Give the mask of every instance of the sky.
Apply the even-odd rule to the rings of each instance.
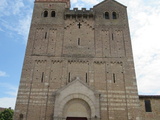
[[[30,25],[33,10],[34,0],[1,0],[0,5],[0,107],[4,107],[8,108],[10,107],[14,109],[16,99],[21,73],[24,57]],[[129,21],[131,37],[133,50],[137,81],[138,87],[139,95],[160,95],[160,0],[118,0],[117,1],[127,6]],[[88,9],[92,7],[103,0],[71,0],[71,9],[77,7],[80,9],[83,7]]]

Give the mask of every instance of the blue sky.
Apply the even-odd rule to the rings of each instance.
[[[10,107],[14,108],[16,97],[17,92],[19,84],[23,62],[27,40],[33,8],[34,0],[1,0],[0,5],[0,107]],[[158,0],[116,0],[119,2],[127,6],[128,8],[128,12],[129,20],[133,49],[135,64],[137,79],[139,94],[150,94],[155,95],[160,94],[160,44],[160,1]],[[102,1],[103,0],[71,0],[71,6],[72,8],[76,7],[80,8],[84,7],[89,9],[93,6]]]

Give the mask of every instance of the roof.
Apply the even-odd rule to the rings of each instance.
[[[79,83],[87,88],[92,91],[96,94],[99,94],[99,92],[94,90],[95,89],[93,89],[88,85],[81,80],[80,79],[79,77],[76,77],[75,80],[72,81],[65,86],[61,88],[54,92],[54,94],[60,93],[62,91],[72,85],[78,82]]]
[[[146,98],[155,99],[160,99],[160,95],[139,95],[139,98],[142,99]]]
[[[0,112],[4,111],[6,108],[1,108],[0,106]]]
[[[95,7],[99,5],[104,3],[105,2],[113,1],[114,2],[120,5],[121,6],[125,7],[126,9],[126,6],[120,3],[115,0],[105,0],[103,1],[98,4],[93,7]]]

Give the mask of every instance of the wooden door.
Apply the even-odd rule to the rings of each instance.
[[[87,120],[87,118],[85,117],[67,117],[67,119],[65,120]]]

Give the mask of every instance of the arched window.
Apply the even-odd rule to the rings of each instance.
[[[23,114],[20,114],[19,116],[20,120],[23,120]]]
[[[55,17],[56,15],[55,11],[52,11],[51,13],[51,17]]]
[[[115,19],[117,19],[117,13],[115,12],[112,13],[112,18]]]
[[[109,13],[107,12],[106,11],[104,15],[105,19],[109,19]]]
[[[44,17],[48,17],[48,11],[44,11],[43,16]]]

